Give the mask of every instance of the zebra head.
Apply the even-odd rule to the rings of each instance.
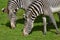
[[[33,27],[33,21],[31,19],[31,15],[30,17],[31,12],[26,12],[25,16],[24,14],[25,18],[25,22],[23,32],[24,35],[28,35],[31,31]]]

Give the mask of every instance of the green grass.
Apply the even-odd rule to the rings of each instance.
[[[43,35],[42,29],[43,30],[43,25],[42,25],[42,17],[39,17],[35,20],[34,27],[31,33],[30,34],[29,36],[23,36],[22,31],[24,26],[23,12],[24,13],[24,10],[21,9],[17,12],[17,24],[16,24],[16,28],[15,29],[10,29],[10,27],[9,27],[9,19],[8,19],[8,15],[6,13],[4,13],[1,10],[3,7],[6,7],[7,3],[8,0],[0,0],[0,40],[60,40],[60,35],[56,35],[55,31],[56,32],[55,27],[52,24],[50,26],[47,26],[47,29],[48,30],[46,35]],[[57,14],[54,14],[54,16],[58,25],[58,27],[60,27],[60,25],[59,25],[59,20]],[[60,28],[59,29],[60,29]]]

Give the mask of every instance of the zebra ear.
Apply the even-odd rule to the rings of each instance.
[[[2,8],[2,12],[4,12],[5,8]]]
[[[2,12],[8,13],[8,8],[2,8]]]

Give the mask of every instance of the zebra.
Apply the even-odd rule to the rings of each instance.
[[[17,12],[17,10],[19,10],[20,8],[23,8],[24,10],[26,10],[28,5],[32,2],[32,0],[27,0],[27,1],[26,0],[8,0],[8,4],[6,8],[2,8],[2,11],[8,13],[8,15],[10,20],[11,28],[14,29],[16,25],[15,24],[16,24],[16,12]],[[33,0],[34,1],[34,0]]]
[[[21,7],[20,4],[21,6],[21,1],[19,0],[8,0],[8,3],[6,8],[2,8],[2,11],[8,13],[8,16],[10,20],[10,24],[12,29],[14,29],[16,25],[16,14],[17,10]]]
[[[46,23],[47,25],[46,21],[46,17],[44,16],[49,16],[55,26],[57,33],[59,32],[58,28],[54,19],[51,9],[50,9],[48,4],[50,4],[46,1],[48,0],[36,0],[38,1],[33,1],[28,7],[24,16],[25,20],[25,22],[23,32],[24,35],[29,35],[29,34],[31,31],[33,27],[34,20],[35,20],[37,16],[42,15],[43,17],[42,16],[43,20],[44,29],[44,33],[45,35],[47,31],[46,28]],[[46,8],[48,9],[45,9]]]

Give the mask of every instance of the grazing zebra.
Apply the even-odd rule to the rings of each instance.
[[[2,8],[2,11],[8,13],[9,18],[11,23],[11,28],[15,28],[15,27],[16,21],[15,23],[16,19],[16,13],[18,9],[23,8],[26,10],[28,5],[33,1],[35,0],[26,0],[28,1],[24,0],[8,0],[8,4],[6,8]]]
[[[7,12],[10,20],[11,27],[12,29],[15,28],[16,20],[16,14],[17,10],[21,7],[21,0],[8,0],[8,3],[7,8],[3,8],[2,10],[3,12]]]
[[[46,17],[44,16],[49,16],[53,23],[55,27],[57,32],[59,32],[58,28],[54,19],[52,12],[49,7],[47,0],[45,0],[45,3],[44,0],[36,0],[38,1],[33,1],[28,7],[24,16],[25,20],[25,25],[24,26],[23,33],[24,35],[28,35],[31,31],[33,27],[33,24],[35,19],[38,15],[42,15],[43,16],[42,19],[43,17],[44,30],[44,34],[46,34]],[[45,9],[46,8],[48,9]]]

